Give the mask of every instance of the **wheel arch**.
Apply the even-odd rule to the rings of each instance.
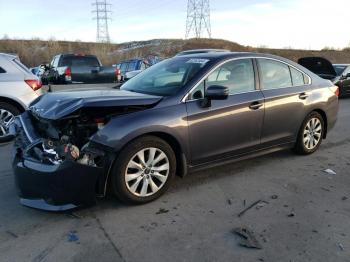
[[[157,131],[155,132],[151,132],[145,133],[136,137],[135,137],[126,143],[120,151],[126,146],[133,141],[142,137],[148,136],[152,136],[157,137],[163,140],[168,143],[173,150],[175,154],[176,160],[176,171],[177,169],[176,175],[182,177],[184,177],[187,173],[187,158],[182,147],[182,146],[176,137],[166,132],[161,132]]]
[[[324,122],[324,133],[323,138],[326,139],[328,130],[328,120],[327,115],[325,111],[321,109],[315,109],[309,113],[315,112],[319,113],[322,117]]]
[[[23,105],[17,101],[13,99],[6,97],[0,96],[0,102],[5,102],[10,104],[14,106],[22,113],[26,110],[25,109]]]

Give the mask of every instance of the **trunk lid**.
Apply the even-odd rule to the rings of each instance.
[[[298,59],[298,63],[308,69],[322,78],[329,80],[333,80],[337,75],[335,70],[331,62],[328,60],[324,58],[320,57],[306,57]]]

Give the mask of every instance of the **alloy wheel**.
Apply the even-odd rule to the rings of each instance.
[[[4,137],[8,135],[9,131],[9,127],[13,121],[14,121],[15,117],[10,111],[4,109],[0,109],[0,137]]]
[[[170,167],[169,160],[166,154],[161,150],[157,148],[152,147],[143,149],[136,153],[130,160],[126,168],[125,175],[125,182],[127,187],[130,192],[136,196],[141,197],[147,197],[153,195],[159,191],[163,187],[167,180],[169,175]]]
[[[322,125],[321,121],[317,118],[311,118],[307,123],[304,130],[303,137],[303,141],[304,145],[308,150],[312,150],[316,148],[319,144],[322,138],[322,134],[323,130],[322,129]]]

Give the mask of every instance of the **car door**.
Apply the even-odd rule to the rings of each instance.
[[[190,93],[186,102],[188,116],[187,118],[190,136],[189,140],[191,151],[191,159],[193,165],[199,164],[229,157],[247,152],[259,147],[261,131],[264,113],[263,98],[262,92],[256,88],[256,80],[255,67],[252,59],[240,59],[227,62],[217,68]],[[229,87],[229,98],[225,100],[212,100],[210,106],[203,106],[203,98],[205,95],[205,89],[212,85],[219,85]]]
[[[308,97],[311,95],[310,78],[298,69],[279,60],[264,58],[258,58],[257,62],[259,70],[260,84],[265,100],[265,114],[261,140],[262,146],[266,147],[278,144],[288,143],[294,141],[298,132],[302,122],[306,116],[307,112]]]

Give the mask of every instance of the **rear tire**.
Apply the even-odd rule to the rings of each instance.
[[[300,129],[298,136],[297,141],[295,145],[294,150],[297,154],[304,155],[311,154],[318,150],[322,142],[324,135],[325,129],[324,120],[322,116],[317,112],[311,112],[305,119]]]
[[[176,158],[174,152],[168,143],[158,137],[150,136],[145,136],[133,141],[124,148],[119,154],[119,156],[113,166],[111,173],[112,190],[119,200],[125,203],[136,204],[142,204],[150,202],[160,197],[169,187],[176,173]]]
[[[0,102],[0,143],[10,142],[9,141],[13,138],[12,136],[8,134],[9,130],[9,125],[14,119],[14,117],[20,114],[20,110],[15,106],[9,103],[5,102]]]

